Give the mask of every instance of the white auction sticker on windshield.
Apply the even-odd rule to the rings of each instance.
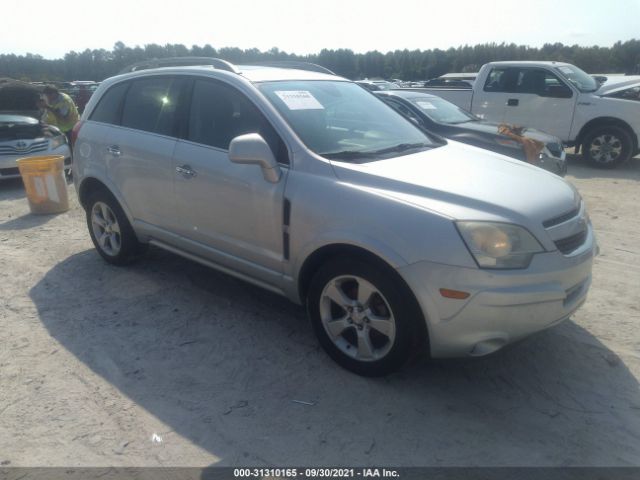
[[[321,103],[308,91],[275,91],[275,93],[286,105],[291,110],[313,110],[324,109]]]
[[[421,108],[426,109],[436,109],[436,108],[431,102],[423,101],[417,101],[417,103]]]

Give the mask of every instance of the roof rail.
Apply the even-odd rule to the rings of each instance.
[[[292,61],[268,61],[266,62],[262,62],[252,63],[253,65],[260,66],[267,66],[279,68],[283,68],[304,70],[311,71],[333,75],[337,75],[334,72],[322,66],[312,63],[308,62]]]
[[[234,73],[240,73],[238,69],[231,63],[218,58],[206,57],[186,57],[179,57],[159,58],[151,59],[135,63],[126,67],[118,73],[121,74],[143,70],[163,67],[180,66],[212,66],[217,69],[228,71]]]

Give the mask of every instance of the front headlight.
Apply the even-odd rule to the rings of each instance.
[[[502,223],[467,221],[455,222],[458,229],[467,247],[480,268],[497,269],[506,269],[527,268],[534,254],[544,252],[543,248],[533,235],[524,228],[516,225]]]
[[[67,140],[66,135],[62,134],[63,135],[58,135],[50,139],[50,147],[51,149],[55,149],[67,143]]]

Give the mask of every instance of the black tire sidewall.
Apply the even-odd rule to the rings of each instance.
[[[143,245],[139,242],[127,217],[119,203],[112,194],[104,191],[98,191],[91,194],[87,200],[86,205],[86,219],[91,239],[96,249],[103,259],[109,263],[116,265],[125,265],[131,263],[139,254],[143,249]],[[116,218],[120,229],[121,247],[119,252],[116,256],[109,255],[102,250],[95,236],[92,225],[91,219],[91,215],[93,207],[98,202],[102,202],[109,206]]]
[[[630,134],[623,128],[613,125],[611,126],[607,126],[597,127],[587,133],[582,144],[582,154],[589,164],[597,168],[609,169],[614,168],[630,159],[632,155],[633,144]],[[598,162],[591,157],[589,148],[594,138],[605,134],[610,134],[619,138],[622,144],[622,151],[620,156],[614,161],[608,163]]]
[[[421,342],[416,341],[419,335],[424,335],[419,322],[424,321],[413,294],[395,273],[365,260],[346,257],[335,259],[322,266],[312,279],[307,297],[307,309],[313,327],[320,344],[333,360],[346,369],[363,376],[382,376],[391,373],[404,365]],[[393,346],[387,355],[379,360],[368,362],[359,361],[343,353],[333,342],[323,326],[320,314],[320,300],[323,289],[330,280],[341,275],[352,275],[360,277],[372,283],[387,300],[395,318],[396,326],[396,334]]]

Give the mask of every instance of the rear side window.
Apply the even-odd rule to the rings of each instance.
[[[519,70],[516,68],[493,68],[489,74],[485,83],[484,90],[490,92],[513,92],[519,76]]]
[[[269,145],[276,159],[281,163],[288,164],[288,154],[284,143],[268,121],[251,101],[245,95],[233,88],[222,83],[212,81],[196,80],[194,84],[189,119],[188,140],[194,142],[222,149],[228,150],[231,140],[237,136],[249,133],[259,133]]]
[[[120,116],[122,101],[129,85],[128,81],[114,85],[106,91],[91,115],[90,120],[110,124],[114,124],[116,125],[120,123]]]
[[[177,119],[180,99],[185,83],[184,79],[163,77],[164,78],[151,78],[133,81],[127,93],[122,115],[122,126],[168,136],[176,136]]]

